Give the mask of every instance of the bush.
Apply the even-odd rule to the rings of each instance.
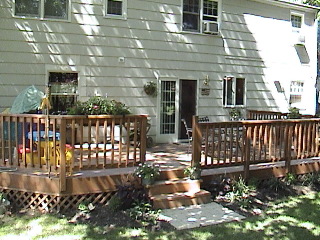
[[[109,204],[110,208],[114,210],[114,211],[121,210],[125,210],[133,207],[135,201],[143,202],[147,202],[149,198],[146,189],[141,185],[139,180],[135,177],[129,175],[127,179],[123,180],[120,184],[116,185],[117,191],[115,195],[111,198],[108,204]]]
[[[143,226],[157,225],[157,220],[159,216],[160,212],[160,210],[156,210],[152,209],[152,205],[148,202],[136,202],[133,208],[129,209],[129,214],[133,219],[137,220],[142,223]]]

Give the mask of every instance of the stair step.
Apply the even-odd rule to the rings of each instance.
[[[180,192],[188,192],[188,191],[192,192],[196,192],[200,191],[200,188],[201,180],[191,180],[187,178],[183,178],[185,179],[178,179],[168,180],[158,181],[149,188],[149,195],[153,196],[162,194],[166,194]]]
[[[157,178],[160,180],[171,180],[176,179],[183,178],[185,177],[184,172],[184,168],[174,168],[176,169],[162,170],[160,172],[160,176]]]
[[[151,198],[153,202],[153,207],[156,209],[163,209],[174,208],[184,206],[195,205],[209,203],[211,200],[211,196],[210,192],[203,190],[201,190],[197,192],[192,191],[186,192],[182,192],[167,194],[156,195],[151,197]]]

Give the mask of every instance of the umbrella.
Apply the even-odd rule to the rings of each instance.
[[[43,96],[44,98],[44,93],[40,91],[34,86],[29,86],[29,87],[23,90],[15,99],[11,108],[10,112],[16,114],[25,113],[30,112],[30,111],[39,109]]]

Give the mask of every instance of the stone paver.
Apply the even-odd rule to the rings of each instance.
[[[183,229],[187,229],[210,225],[217,224],[225,222],[238,221],[245,218],[245,217],[237,213],[214,202],[200,205],[196,205],[185,207],[181,207],[173,209],[168,209],[162,210],[160,218],[168,222],[177,229],[179,230]]]

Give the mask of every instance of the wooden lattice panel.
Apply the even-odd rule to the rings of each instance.
[[[110,199],[115,192],[109,192],[86,194],[80,195],[58,196],[50,195],[39,193],[27,192],[12,190],[4,189],[0,189],[0,192],[4,193],[9,201],[10,201],[12,206],[23,209],[37,209],[42,211],[53,212],[61,212],[72,209],[76,209],[80,203],[85,202],[89,202],[93,204],[98,204],[105,205]]]

